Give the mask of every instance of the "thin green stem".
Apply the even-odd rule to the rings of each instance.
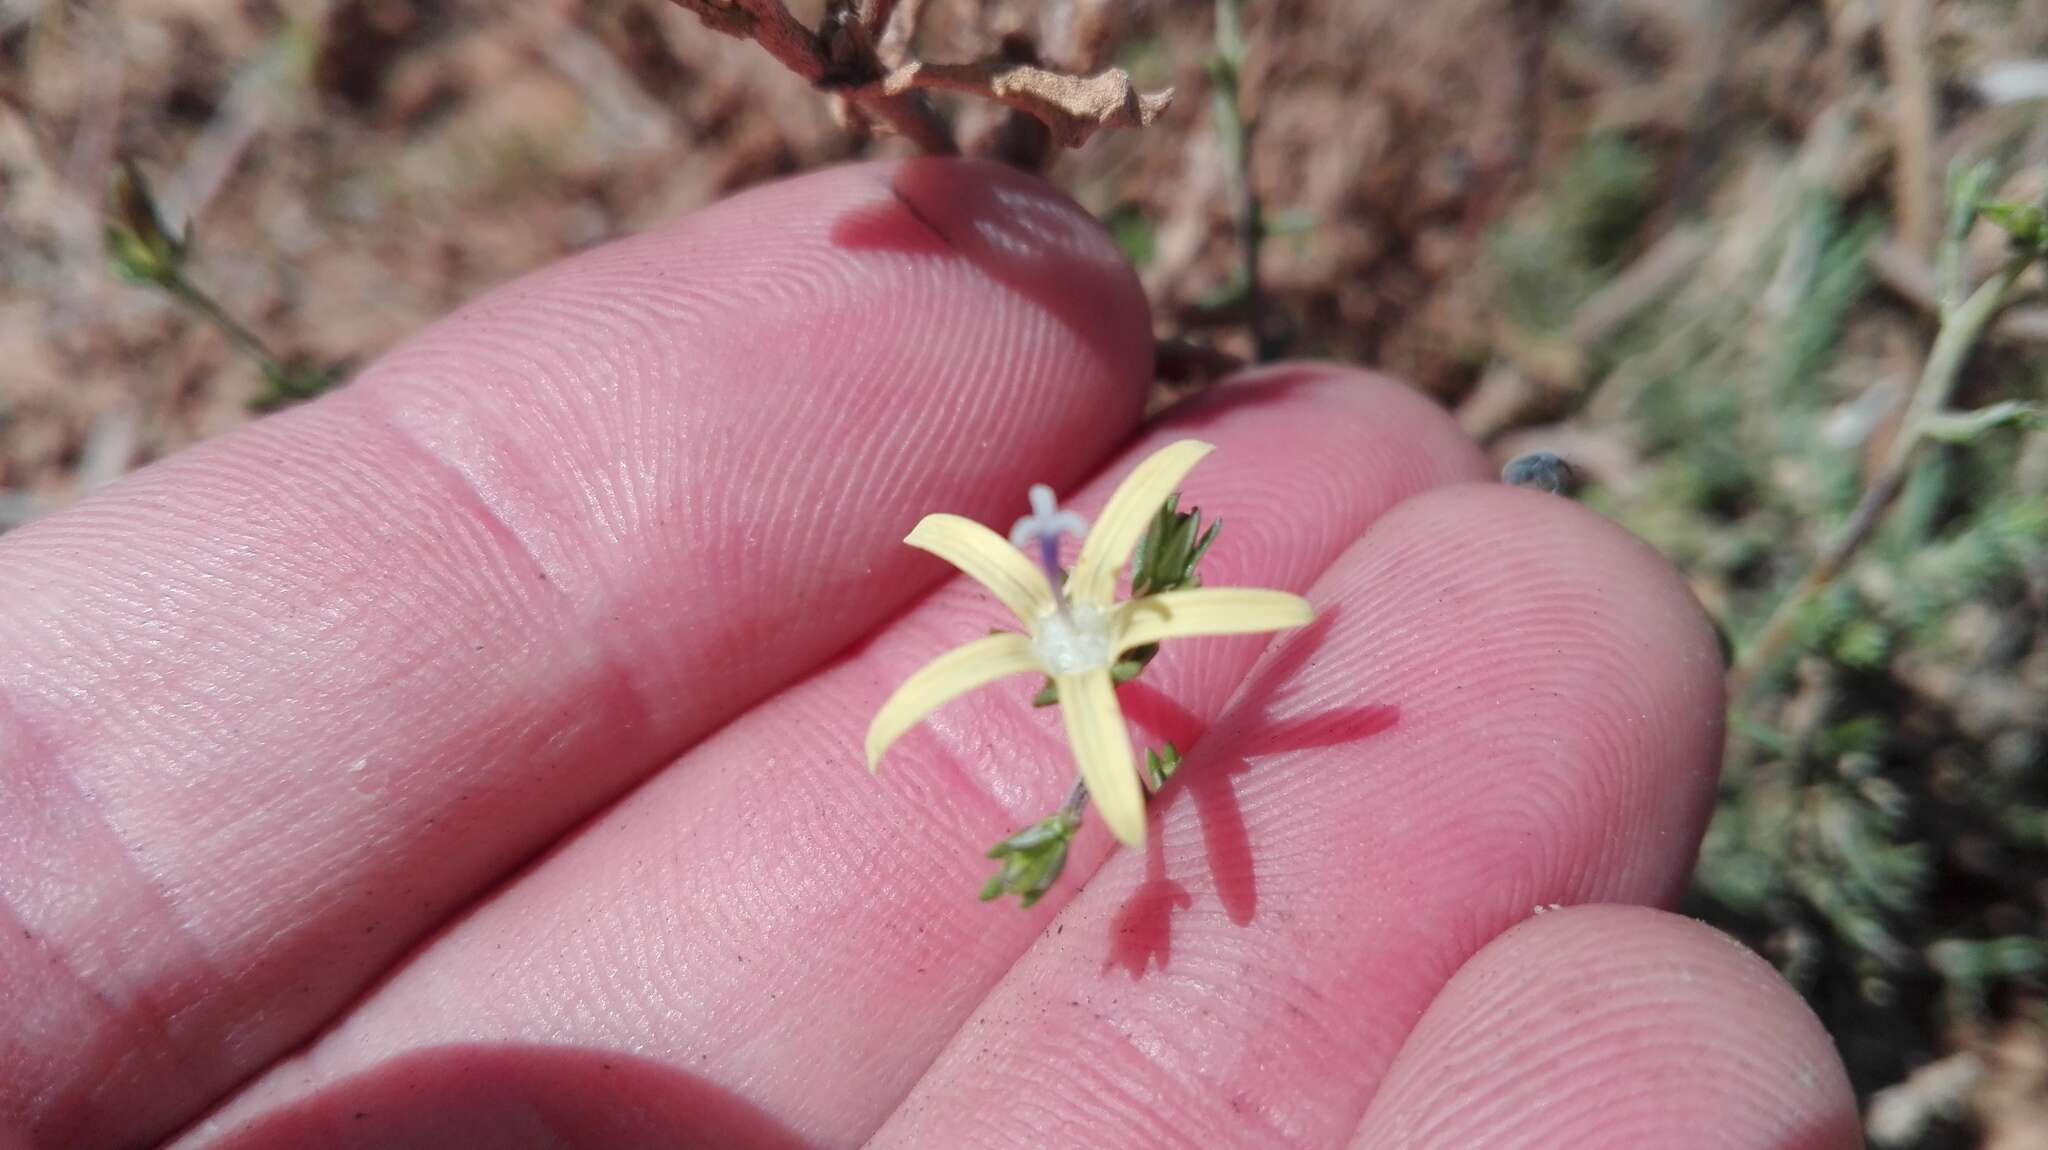
[[[1071,816],[1080,816],[1085,809],[1090,794],[1085,781],[1077,780],[1060,809],[1059,813]]]
[[[285,373],[280,360],[257,335],[232,317],[213,299],[181,275],[174,275],[161,282],[163,289],[213,325],[239,350],[256,360],[267,376],[281,379]]]
[[[1254,361],[1270,360],[1278,352],[1266,321],[1259,256],[1266,236],[1262,205],[1252,188],[1250,167],[1255,126],[1243,113],[1242,78],[1248,51],[1243,35],[1240,0],[1215,0],[1214,53],[1210,62],[1212,112],[1226,169],[1230,175],[1231,208],[1242,253],[1243,306],[1254,347]]]
[[[1870,538],[1903,487],[1916,449],[1938,429],[1963,368],[1978,341],[2009,299],[2019,279],[2035,259],[2031,252],[2013,256],[2001,272],[1952,308],[1945,308],[1943,321],[1909,405],[1902,427],[1865,487],[1845,526],[1791,591],[1771,613],[1731,675],[1731,692],[1742,702],[1765,673],[1778,662],[1796,631],[1799,614],[1816,595],[1829,586]]]

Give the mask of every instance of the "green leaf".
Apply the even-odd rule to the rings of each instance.
[[[1117,246],[1131,265],[1142,270],[1152,262],[1156,254],[1156,229],[1141,208],[1126,203],[1114,209],[1105,217],[1104,222]]]
[[[1929,419],[1926,425],[1926,434],[1943,442],[1960,444],[1972,442],[1990,430],[2009,425],[2031,430],[2048,424],[2048,408],[2019,401],[2005,401],[1970,411],[1946,413]]]
[[[1304,235],[1313,231],[1320,225],[1314,212],[1307,209],[1296,208],[1275,212],[1266,219],[1266,233],[1275,238]]]
[[[1073,836],[1082,821],[1079,811],[1064,809],[1004,840],[988,851],[988,857],[1000,862],[997,873],[989,879],[980,892],[981,901],[991,901],[1008,894],[1018,895],[1021,908],[1029,908],[1049,890],[1063,871]]]
[[[1926,952],[1930,964],[1946,978],[1969,981],[2021,977],[2048,971],[2048,944],[2022,935],[1984,940],[1945,939],[1930,946]]]
[[[1949,208],[1948,232],[1950,240],[1959,241],[1966,236],[1975,220],[1986,208],[1985,198],[1997,177],[1997,169],[1989,162],[1968,165],[1958,164],[1950,168],[1947,193]]]
[[[1987,202],[1979,207],[1980,215],[2006,231],[2016,247],[2037,251],[2048,242],[2048,217],[2039,206],[2018,204],[2009,202]]]

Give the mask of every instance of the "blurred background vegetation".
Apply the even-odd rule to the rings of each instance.
[[[1439,397],[1503,459],[1542,449],[1571,461],[1587,501],[1643,534],[1681,566],[1727,635],[1739,678],[1723,795],[1687,907],[1766,953],[1808,997],[1843,1047],[1877,1146],[2048,1147],[2048,440],[2037,414],[2048,378],[2048,310],[2031,271],[1957,362],[1940,410],[1916,408],[1956,296],[1997,277],[2013,251],[2009,228],[1958,212],[1950,173],[1978,173],[1964,202],[2038,203],[2048,187],[2048,2],[2033,0],[928,0],[918,52],[963,60],[1027,38],[1044,60],[1080,70],[1116,64],[1180,97],[1164,122],[1054,157],[1048,174],[1107,222],[1146,280],[1164,347],[1160,403],[1198,386],[1221,356],[1322,355],[1378,365]],[[835,125],[824,100],[761,55],[658,0],[0,0],[0,530],[56,508],[128,469],[313,391],[463,300],[522,271],[765,179],[901,144],[854,139]],[[183,287],[136,271],[136,213],[110,238],[104,210],[128,160],[150,185]],[[999,108],[948,105],[970,147],[1001,133]],[[1861,525],[1838,570],[1801,582]],[[1855,510],[1894,473],[1874,516]]]

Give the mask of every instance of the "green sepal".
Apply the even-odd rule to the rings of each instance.
[[[1029,908],[1045,894],[1058,879],[1064,868],[1072,838],[1081,823],[1081,814],[1077,811],[1064,809],[1020,831],[999,843],[988,852],[988,857],[1001,863],[997,873],[981,888],[981,901],[991,901],[1007,894],[1017,894],[1021,908]]]
[[[129,282],[164,287],[174,283],[181,273],[188,245],[169,231],[144,174],[131,161],[123,161],[113,176],[103,234],[107,252],[116,273]]]
[[[1167,498],[1134,552],[1131,584],[1133,598],[1174,590],[1200,586],[1194,570],[1213,543],[1221,522],[1212,522],[1203,530],[1199,507],[1185,514],[1178,510],[1179,492]]]
[[[1201,582],[1195,569],[1216,540],[1221,521],[1211,521],[1204,530],[1198,508],[1184,514],[1178,510],[1178,493],[1168,496],[1132,555],[1132,599],[1173,590],[1200,588]],[[1159,652],[1158,644],[1148,644],[1125,652],[1111,668],[1112,680],[1119,685],[1135,680]],[[1031,700],[1033,707],[1050,707],[1058,702],[1057,685],[1049,678]]]
[[[1173,743],[1167,742],[1158,750],[1147,749],[1144,767],[1146,784],[1149,792],[1156,794],[1182,765],[1182,756]]]

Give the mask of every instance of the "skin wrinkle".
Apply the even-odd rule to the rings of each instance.
[[[352,678],[329,669],[345,666],[357,643],[336,644],[348,633],[337,629],[351,618],[380,609],[359,590],[370,583],[361,563],[343,558],[335,568],[334,591],[315,599],[305,581],[250,568],[253,547],[232,536],[222,542],[216,534],[208,556],[195,567],[179,558],[167,560],[142,579],[158,589],[160,606],[134,626],[144,633],[175,638],[194,629],[194,606],[212,593],[207,583],[225,585],[229,572],[244,585],[230,607],[203,621],[202,629],[213,634],[214,666],[201,665],[196,676],[171,675],[168,668],[145,662],[139,669],[163,693],[177,692],[173,707],[158,705],[107,718],[128,737],[102,740],[101,747],[135,756],[147,748],[164,746],[166,730],[176,733],[181,747],[214,737],[215,714],[257,701],[246,675],[237,675],[218,652],[243,653],[276,643],[274,619],[268,630],[260,625],[274,604],[305,599],[311,606],[286,613],[293,632],[306,647],[303,656],[324,647],[329,657],[318,670],[295,654],[311,673],[279,701],[288,712],[317,697],[336,698],[336,692],[358,689]],[[74,634],[88,639],[109,680],[144,677],[129,674],[139,660],[161,660],[162,639],[144,643],[123,642],[121,627],[93,629],[88,620],[65,619],[57,635],[69,650],[79,650]],[[221,490],[239,478],[241,470],[206,465],[201,459],[201,484],[211,490]],[[314,542],[308,559],[318,565],[331,548],[326,542]],[[132,773],[145,785],[169,764],[151,763],[151,774]],[[268,425],[298,428],[303,421]],[[249,732],[240,728],[232,733],[238,739]],[[241,519],[224,515],[225,522],[240,523]]]
[[[748,546],[744,550],[750,550],[756,541],[748,526],[744,535],[735,535],[734,546],[723,548],[724,552],[735,554],[734,565],[741,563],[738,553],[744,549],[737,545],[743,539]],[[733,526],[729,530],[738,531],[742,525],[751,524],[756,518],[750,513],[725,516],[725,522]],[[776,633],[777,624],[774,620],[764,619],[759,622],[762,629],[760,637],[765,639]],[[1003,323],[1001,329],[1007,331],[1024,331],[1028,325],[1024,323]],[[784,481],[777,477],[786,474],[780,470],[770,473],[768,483],[772,488]],[[747,496],[753,503],[772,497],[772,492],[766,495],[756,492]],[[840,308],[827,308],[823,310],[828,320],[846,309]],[[1016,406],[989,405],[999,412],[1009,412]],[[965,412],[949,412],[950,417],[961,419],[967,418]],[[1042,347],[1046,340],[1034,336],[1033,343]],[[715,326],[698,317],[695,322],[702,326]],[[1012,422],[1012,417],[1003,415],[1006,424]]]
[[[6,810],[43,812],[45,828],[62,818],[62,830],[45,829],[74,843],[89,839],[99,844],[97,863],[117,866],[126,879],[119,884],[131,900],[139,896],[155,930],[146,931],[188,968],[184,978],[159,978],[157,987],[131,982],[112,955],[102,954],[91,970],[79,957],[88,947],[29,914],[18,881],[0,881],[0,912],[17,932],[93,1005],[103,1024],[94,1048],[101,1053],[84,1061],[103,1062],[111,1051],[142,1039],[144,1060],[182,1070],[190,1048],[174,1034],[178,1012],[163,1006],[164,987],[219,972],[196,939],[172,889],[146,865],[133,843],[120,832],[96,797],[53,757],[26,713],[0,682],[0,726],[10,731],[9,749],[27,748],[27,753],[0,763],[0,776],[11,775],[15,780],[4,788]],[[43,869],[22,856],[32,848],[29,835],[0,842],[0,877],[38,874]],[[81,1083],[73,1091],[90,1091]]]
[[[605,639],[606,629],[589,625],[589,608],[574,598],[560,572],[551,572],[544,556],[504,516],[471,475],[418,439],[412,430],[375,412],[369,417],[388,431],[408,456],[444,482],[444,489],[455,493],[457,507],[465,510],[517,565],[529,566],[560,614],[569,621],[567,632],[579,636],[579,646],[593,655],[595,695],[619,697],[616,726],[627,731],[660,729],[655,717],[663,710],[648,685],[634,672],[632,661]],[[675,754],[679,746],[651,747],[654,754]]]
[[[587,534],[617,542],[612,505],[591,497],[591,476],[574,467],[564,468],[562,461],[589,454],[590,436],[568,416],[547,420],[549,444],[538,449],[518,441],[532,438],[536,425],[521,413],[494,414],[488,422],[471,409],[474,400],[415,396],[413,379],[442,377],[401,373],[366,382],[345,395],[360,398],[442,470],[460,477],[464,486],[520,544],[520,548],[556,585],[596,596]],[[502,364],[489,364],[496,371],[554,393],[558,373],[575,368],[538,366],[526,374]],[[561,395],[551,395],[547,407],[562,408]],[[485,354],[504,358],[514,353],[507,349]],[[577,358],[564,354],[565,364]]]
[[[902,191],[893,177],[883,177],[878,180],[901,208],[943,247],[956,252],[961,251],[953,239],[930,218],[916,202]]]
[[[474,475],[458,466],[420,439],[411,428],[393,419],[377,408],[366,404],[365,419],[391,434],[408,458],[442,480],[447,488],[458,496],[460,505],[517,564],[530,568],[535,577],[549,588],[548,595],[559,604],[566,606],[568,601],[560,571],[551,571],[548,562],[522,533],[511,524],[479,486]]]

